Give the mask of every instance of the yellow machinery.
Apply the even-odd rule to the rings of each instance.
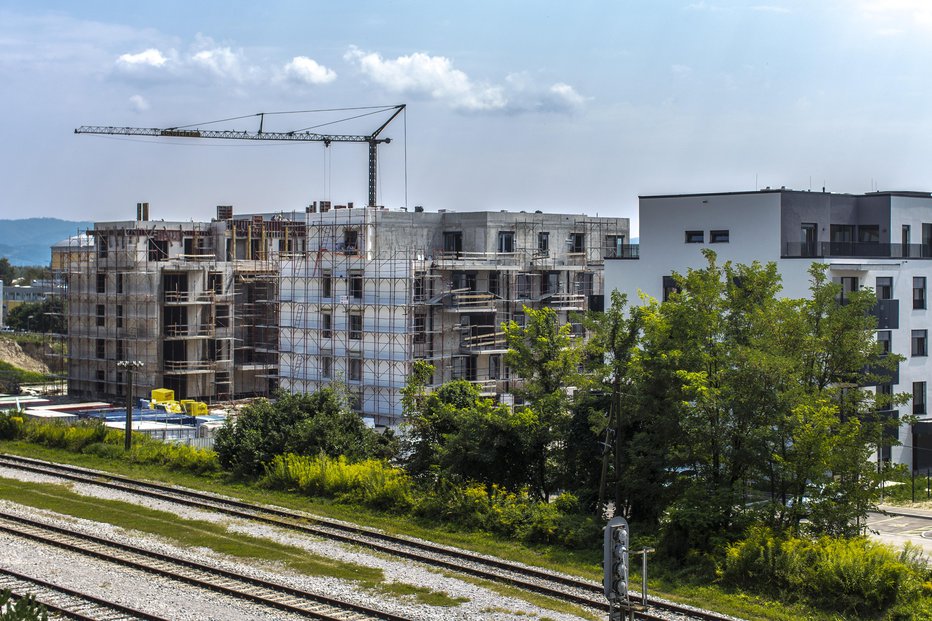
[[[208,411],[207,403],[183,398],[180,402],[175,399],[174,391],[170,389],[158,388],[151,391],[150,409],[162,409],[167,412],[172,413],[186,413],[190,415],[197,416],[206,415]]]

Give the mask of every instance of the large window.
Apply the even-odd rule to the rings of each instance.
[[[331,272],[323,272],[321,276],[321,298],[332,298],[332,288],[333,278]]]
[[[539,252],[544,253],[549,252],[549,232],[538,232],[538,243],[537,248]]]
[[[575,232],[570,234],[569,240],[570,242],[570,253],[585,253],[585,233],[577,233]]]
[[[349,314],[349,338],[351,339],[358,340],[362,338],[362,333],[363,319],[361,314]]]
[[[662,301],[668,301],[672,294],[679,292],[680,288],[675,279],[671,276],[664,276],[662,282]]]
[[[877,340],[881,345],[881,351],[883,355],[889,354],[891,351],[891,344],[892,332],[889,330],[882,330],[877,332]]]
[[[325,353],[322,352],[322,354],[320,359],[321,363],[321,377],[327,379],[332,378],[333,374],[333,358],[329,351]]]
[[[498,252],[503,253],[513,253],[515,250],[515,233],[512,231],[500,231],[498,234]]]
[[[332,315],[329,310],[321,313],[321,338],[332,338]]]
[[[349,255],[353,255],[357,254],[358,248],[359,234],[357,230],[351,229],[345,229],[344,232],[343,249],[345,254]]]
[[[913,309],[926,309],[926,277],[913,277]]]
[[[96,293],[106,293],[106,281],[107,279],[106,274],[98,273],[96,277]]]
[[[923,382],[913,382],[912,413],[916,415],[926,414],[926,382],[922,381]]]
[[[911,345],[911,356],[927,356],[927,330],[923,329],[921,330],[912,330]]]
[[[841,286],[841,290],[839,296],[839,300],[842,304],[846,303],[851,293],[852,293],[858,290],[859,286],[858,278],[853,276],[837,277],[832,280]]]
[[[358,382],[362,380],[362,358],[351,357],[348,362],[348,380]]]
[[[709,237],[710,243],[729,243],[729,230],[710,230]]]
[[[443,245],[444,252],[453,252],[457,253],[462,252],[462,232],[458,231],[452,232],[443,232]]]
[[[892,277],[876,277],[876,295],[878,300],[888,300],[893,298],[893,281]]]
[[[349,293],[352,298],[356,300],[361,300],[363,297],[363,275],[358,272],[351,272],[349,275]]]
[[[99,328],[105,326],[105,305],[99,303],[96,307],[96,324]]]
[[[607,235],[606,237],[605,258],[622,258],[624,254],[625,235]]]

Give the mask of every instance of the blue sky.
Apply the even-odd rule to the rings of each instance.
[[[890,189],[932,190],[932,3],[922,0],[559,2],[216,2],[0,1],[0,137],[0,218],[43,216],[103,220],[132,218],[136,201],[149,201],[155,219],[209,219],[216,204],[232,204],[237,212],[299,210],[313,200],[366,202],[366,151],[363,145],[278,144],[138,139],[73,135],[78,125],[176,126],[262,112],[407,103],[407,113],[384,132],[394,142],[381,148],[379,202],[389,207],[424,205],[428,210],[533,209],[631,217],[635,226],[638,194],[750,190],[768,185],[850,192]],[[334,119],[332,114],[276,117],[266,129],[291,130]],[[380,123],[375,116],[331,128],[334,132],[369,133]],[[255,121],[245,118],[226,127],[256,130]]]

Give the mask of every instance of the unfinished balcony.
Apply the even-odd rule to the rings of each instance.
[[[173,324],[171,325],[166,325],[164,333],[164,338],[168,340],[193,339],[202,339],[213,338],[215,335],[215,328],[213,324],[186,325],[187,324]]]
[[[504,331],[494,331],[492,328],[487,331],[480,331],[474,327],[471,329],[464,329],[460,341],[460,349],[462,353],[475,354],[498,354],[507,352],[508,350]]]
[[[465,290],[455,290],[440,296],[439,301],[445,311],[461,313],[494,312],[496,308],[496,303],[499,298],[493,294],[488,292],[481,292]]]

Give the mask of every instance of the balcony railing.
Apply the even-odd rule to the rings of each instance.
[[[816,242],[812,243],[792,242],[784,243],[783,258],[829,258],[833,257],[858,258],[888,258],[897,259],[920,258],[932,258],[932,244],[910,244],[867,242]]]
[[[899,300],[893,299],[885,299],[877,301],[870,313],[878,319],[877,330],[899,329]]]
[[[607,259],[639,259],[639,244],[625,244],[627,245],[605,247],[603,256]]]

